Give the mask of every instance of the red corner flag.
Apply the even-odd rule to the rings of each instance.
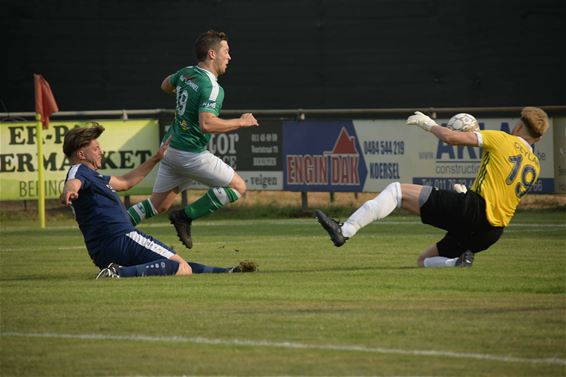
[[[35,109],[36,113],[41,115],[41,119],[44,129],[48,128],[49,121],[49,117],[54,113],[59,111],[58,107],[48,82],[44,79],[42,75],[34,74],[35,103]]]

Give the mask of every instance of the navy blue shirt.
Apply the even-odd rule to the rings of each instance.
[[[81,185],[78,198],[72,202],[72,208],[84,238],[89,255],[95,254],[104,246],[105,242],[110,241],[117,237],[136,230],[130,221],[128,213],[116,193],[109,184],[111,176],[103,176],[96,171],[82,164],[72,165],[65,180],[77,179],[81,181]]]

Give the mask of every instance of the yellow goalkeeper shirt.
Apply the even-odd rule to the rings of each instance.
[[[531,146],[522,138],[508,134],[502,131],[477,131],[479,146],[483,148],[483,153],[480,167],[471,189],[483,197],[486,203],[486,216],[491,225],[498,227],[504,227],[508,225],[522,197],[526,195],[537,180],[540,172],[540,163]]]

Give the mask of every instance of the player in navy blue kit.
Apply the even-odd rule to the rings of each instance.
[[[95,265],[101,269],[96,279],[107,276],[112,278],[157,275],[190,275],[194,273],[221,272],[248,272],[255,271],[255,264],[251,262],[241,262],[239,266],[227,268],[213,267],[186,261],[175,253],[172,249],[156,239],[137,230],[131,223],[128,213],[115,192],[128,190],[142,180],[166,154],[169,144],[169,140],[162,144],[158,152],[135,169],[121,176],[104,176],[96,172],[102,165],[103,152],[97,139],[105,129],[97,123],[89,127],[80,127],[72,129],[65,135],[63,149],[71,164],[60,200],[63,204],[71,207],[84,237],[86,248]]]

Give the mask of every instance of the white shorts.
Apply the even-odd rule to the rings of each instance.
[[[161,193],[170,191],[178,187],[180,192],[185,190],[190,186],[190,182],[194,180],[211,187],[227,187],[232,180],[235,173],[234,169],[219,158],[208,151],[196,153],[178,150],[170,147],[160,164],[155,183],[152,192]]]

